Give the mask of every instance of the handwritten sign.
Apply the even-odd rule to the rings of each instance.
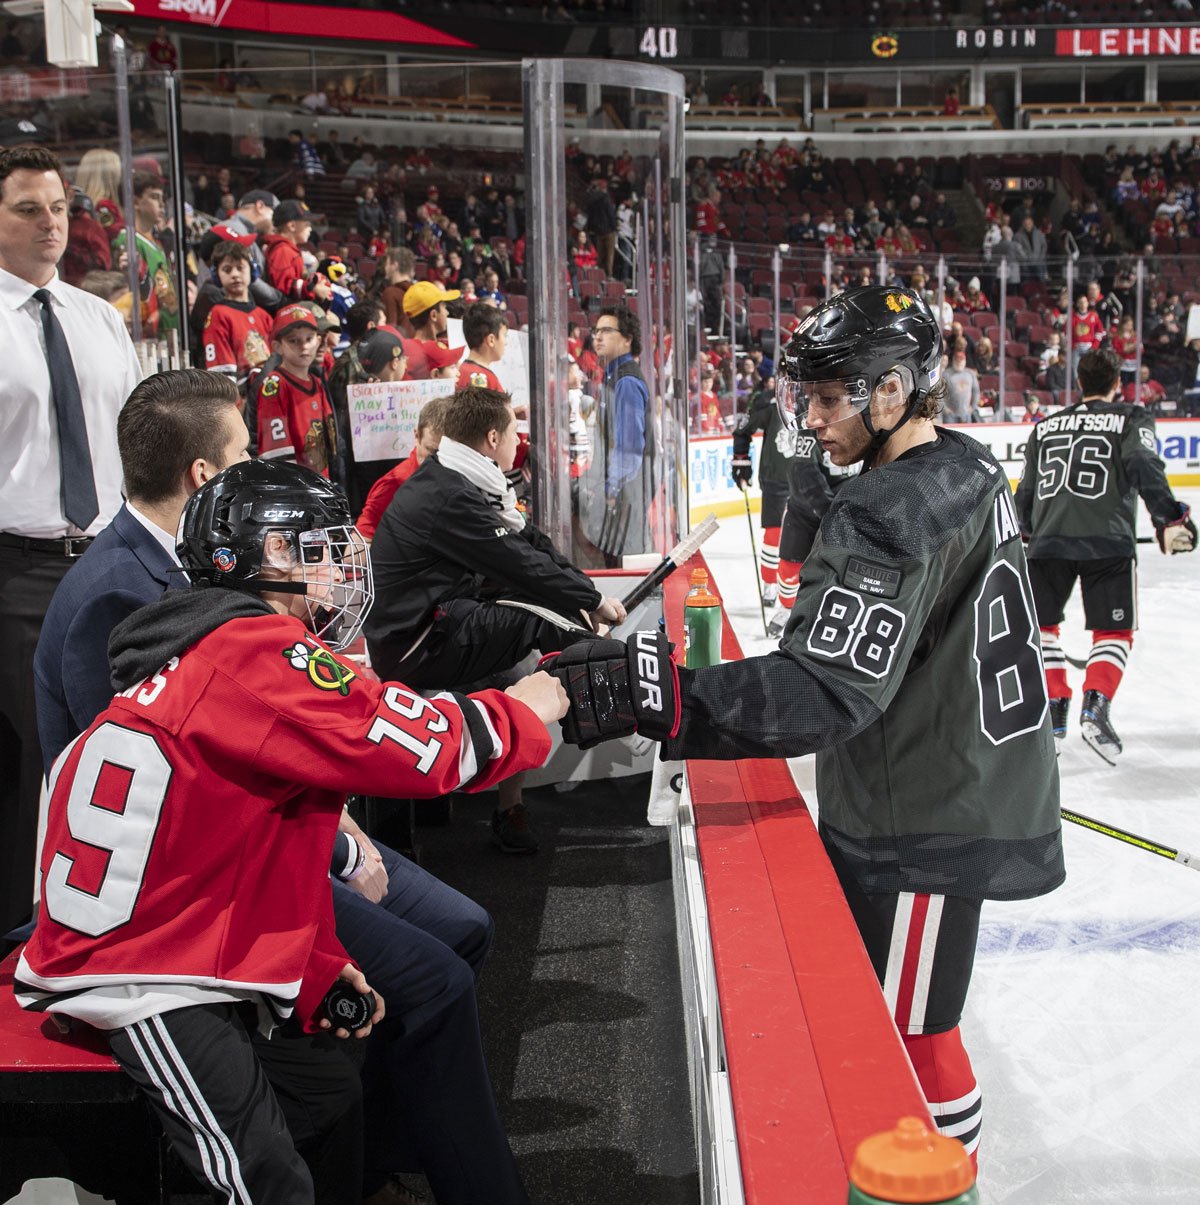
[[[426,379],[349,385],[347,392],[349,416],[354,457],[357,462],[385,459],[403,459],[412,448],[419,414],[425,403],[434,398],[454,393],[454,381],[441,379]]]

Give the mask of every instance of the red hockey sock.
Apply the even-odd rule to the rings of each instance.
[[[780,559],[779,565],[779,604],[786,609],[790,610],[794,605],[798,592],[802,563]]]
[[[779,546],[781,534],[781,526],[763,528],[763,532],[760,562],[760,575],[764,585],[776,583],[779,563]]]
[[[930,1035],[910,1035],[902,1037],[904,1045],[930,1109],[934,1121],[942,1135],[960,1139],[976,1167],[982,1120],[982,1099],[969,1058],[962,1044],[958,1026],[949,1031]]]
[[[1120,684],[1127,662],[1133,639],[1133,630],[1094,630],[1093,643],[1089,654],[1083,690],[1096,690],[1111,700]]]
[[[1070,698],[1072,693],[1067,681],[1065,654],[1059,641],[1060,626],[1041,626],[1041,642],[1048,697],[1052,699]]]

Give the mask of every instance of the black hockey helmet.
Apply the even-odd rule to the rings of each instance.
[[[939,379],[942,345],[940,329],[926,302],[916,293],[899,287],[865,286],[846,290],[813,309],[792,335],[781,356],[775,396],[781,417],[789,427],[803,421],[814,386],[821,385],[823,397],[841,396],[842,412],[836,421],[859,414],[880,445],[890,432],[874,432],[868,407],[872,394],[887,374],[904,370],[908,406],[902,424]],[[824,388],[837,382],[844,386],[842,393]]]
[[[258,592],[296,593],[307,596],[312,630],[336,647],[344,647],[357,635],[373,600],[372,576],[365,543],[355,528],[344,494],[324,477],[298,464],[276,460],[250,460],[234,463],[200,487],[185,504],[177,540],[177,552],[191,582]],[[266,536],[273,532],[285,535],[293,564],[304,569],[299,581],[262,576]]]

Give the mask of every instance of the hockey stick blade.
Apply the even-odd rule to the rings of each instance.
[[[670,550],[662,562],[639,582],[621,602],[628,613],[639,604],[679,566],[691,558],[708,538],[717,530],[718,522],[715,514],[711,513],[682,540]]]
[[[1117,827],[1076,812],[1061,808],[1061,814],[1064,819],[1098,833],[1184,865],[1194,870],[1200,871],[1200,857],[1150,840]]]

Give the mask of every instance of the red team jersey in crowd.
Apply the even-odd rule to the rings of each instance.
[[[259,455],[265,459],[283,457],[290,458],[328,477],[330,464],[336,445],[336,430],[332,407],[321,379],[310,375],[304,383],[281,369],[276,369],[266,376],[259,390],[257,416]]]
[[[504,388],[499,379],[491,369],[468,359],[460,363],[456,386],[456,390],[461,390],[468,387],[480,387],[502,392]]]
[[[205,321],[203,336],[206,369],[220,371],[244,380],[250,371],[258,368],[270,358],[271,316],[264,310],[250,302],[217,301]]]
[[[1105,330],[1103,322],[1097,313],[1092,309],[1081,315],[1076,311],[1072,316],[1072,325],[1073,347],[1091,350],[1097,348],[1102,344],[1105,334]]]
[[[368,681],[319,642],[296,617],[262,614],[228,620],[150,677],[120,694],[56,762],[40,870],[42,911],[15,975],[21,1005],[63,1013],[109,1029],[160,1013],[206,1001],[251,998],[267,1004],[273,1016],[309,1021],[349,958],[335,937],[328,875],[335,831],[348,790],[388,797],[441,795],[457,789],[479,790],[545,761],[551,744],[546,728],[529,708],[499,691],[420,697],[399,684]]]
[[[356,527],[364,539],[372,540],[384,513],[398,489],[414,474],[421,464],[414,449],[405,460],[382,476],[372,485],[356,523]]]

